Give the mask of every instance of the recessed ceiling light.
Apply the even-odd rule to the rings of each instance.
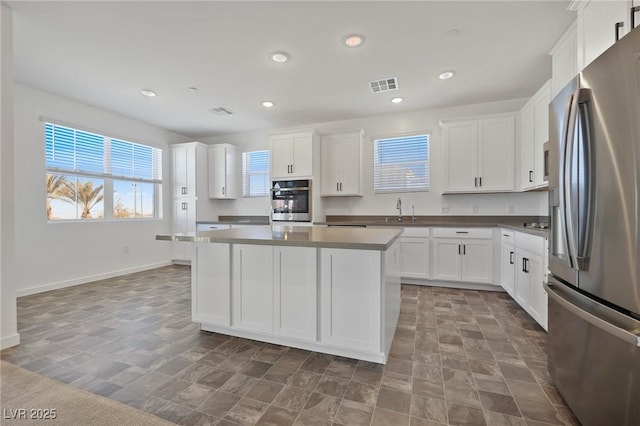
[[[267,108],[271,108],[275,106],[275,103],[271,101],[263,101],[262,104],[263,107]]]
[[[157,93],[151,90],[145,89],[140,91],[141,94],[147,97],[154,97],[158,94]]]
[[[352,34],[354,35],[349,35],[344,38],[343,43],[344,44],[348,47],[357,47],[361,45],[364,41],[364,36],[358,35]]]
[[[270,55],[271,58],[274,62],[281,63],[287,62],[289,58],[289,55],[283,52],[275,52]]]
[[[446,71],[439,74],[438,78],[442,80],[446,80],[451,79],[454,75],[454,71]]]
[[[401,97],[395,97],[391,99],[391,102],[396,104],[401,103],[404,99]]]
[[[454,38],[460,35],[460,30],[458,29],[451,29],[444,34],[449,37]]]

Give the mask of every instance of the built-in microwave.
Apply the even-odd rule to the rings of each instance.
[[[549,148],[550,150],[549,142],[545,142],[543,145],[543,181],[548,182],[549,180],[550,159],[549,158]]]
[[[272,221],[294,221],[307,222],[311,221],[311,180],[280,180],[276,181],[272,181],[271,195],[272,213]]]

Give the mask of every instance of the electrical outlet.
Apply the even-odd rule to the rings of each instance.
[[[507,208],[507,213],[511,213],[510,214],[514,213],[514,209],[515,210],[513,205],[508,205]]]
[[[472,213],[478,213],[478,205],[474,205],[476,204],[472,205]]]
[[[449,207],[447,206],[443,206],[441,209],[441,213],[444,214],[448,214],[449,212]]]

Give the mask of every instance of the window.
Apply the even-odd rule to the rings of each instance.
[[[429,134],[423,134],[407,136],[387,138],[374,140],[374,193],[380,193],[429,191]]]
[[[59,220],[94,219],[150,218],[157,217],[159,210],[156,205],[162,182],[162,150],[155,148],[54,124],[45,123],[45,143],[47,178],[46,185],[47,219],[53,221]]]
[[[270,188],[269,179],[269,165],[270,159],[268,150],[263,150],[259,151],[255,151],[243,152],[242,157],[243,197],[261,197],[268,196]]]

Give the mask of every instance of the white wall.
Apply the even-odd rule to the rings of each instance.
[[[20,338],[17,332],[16,293],[14,243],[15,238],[13,201],[14,195],[14,163],[13,159],[14,143],[13,114],[13,77],[12,32],[12,11],[3,5],[0,8],[0,99],[0,191],[1,195],[0,200],[0,349],[19,344]]]
[[[504,101],[439,109],[425,110],[333,122],[311,124],[304,128],[314,128],[321,134],[362,128],[366,132],[363,156],[363,174],[364,178],[363,197],[329,197],[324,199],[324,210],[327,215],[397,215],[396,202],[399,195],[402,199],[403,205],[403,214],[411,214],[411,205],[415,204],[415,215],[438,215],[442,214],[457,215],[547,215],[547,198],[545,192],[500,194],[460,194],[443,196],[445,168],[443,142],[439,124],[439,120],[488,114],[518,111],[527,99],[517,99]],[[390,194],[373,194],[373,145],[372,138],[417,131],[428,131],[430,135],[430,164],[431,186],[429,192]],[[253,199],[226,200],[217,204],[218,214],[225,215],[268,215],[269,200],[265,198]],[[208,144],[226,142],[239,146],[244,150],[263,149],[268,148],[267,131],[247,133],[207,138],[200,141]],[[507,213],[509,206],[513,206],[513,213]],[[473,206],[477,206],[477,213],[473,213]]]
[[[15,221],[16,237],[15,249],[17,273],[17,294],[23,295],[86,282],[168,264],[171,258],[170,243],[155,240],[155,234],[171,232],[172,197],[171,190],[171,161],[169,144],[188,141],[186,137],[66,98],[61,97],[16,83],[15,88],[15,160],[16,168],[15,205],[16,217]],[[44,128],[41,115],[107,135],[123,138],[163,149],[163,218],[158,220],[145,220],[57,223],[47,223],[45,201],[45,176]]]

